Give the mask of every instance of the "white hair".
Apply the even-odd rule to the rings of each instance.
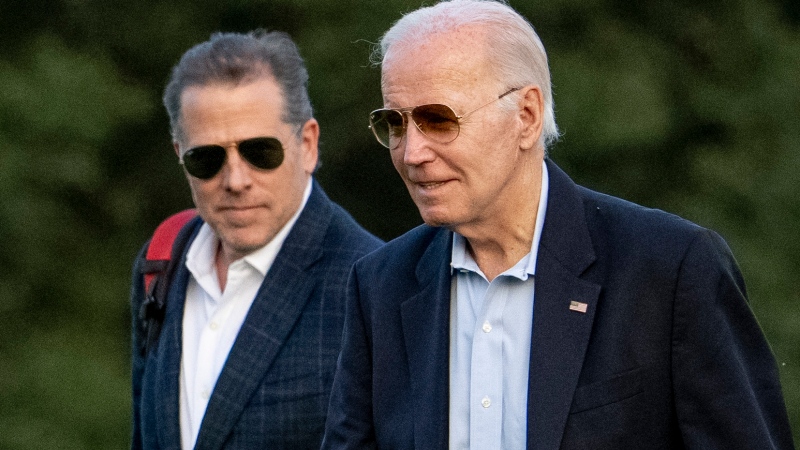
[[[501,0],[451,0],[439,2],[433,6],[420,8],[403,16],[384,35],[379,44],[374,47],[371,59],[375,65],[380,65],[393,46],[398,43],[412,44],[423,40],[435,34],[445,33],[466,25],[482,25],[491,29],[487,34],[489,40],[488,45],[492,50],[489,55],[490,62],[500,80],[509,88],[535,84],[542,90],[544,101],[543,131],[540,140],[545,149],[558,139],[559,134],[555,119],[551,82],[546,52],[542,43],[531,24],[522,16]]]

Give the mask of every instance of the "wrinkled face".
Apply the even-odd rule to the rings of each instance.
[[[518,125],[514,111],[505,110],[495,102],[466,117],[461,123],[459,136],[450,143],[440,144],[426,137],[412,124],[408,125],[405,137],[396,148],[390,150],[394,166],[405,183],[425,222],[434,226],[445,226],[456,231],[467,226],[487,223],[507,212],[500,211],[504,206],[503,197],[511,194],[511,186],[521,170]],[[460,116],[489,102],[514,86],[504,86],[493,73],[485,55],[488,50],[481,30],[473,27],[427,38],[421,43],[408,44],[400,43],[390,49],[384,60],[382,68],[382,90],[385,108],[400,108],[433,103],[447,104]]]
[[[225,148],[226,158],[222,169],[212,178],[204,180],[187,175],[194,202],[201,216],[211,227],[220,239],[222,256],[230,261],[241,258],[269,243],[299,208],[305,187],[317,163],[318,124],[313,118],[304,125],[301,136],[297,136],[297,127],[283,122],[281,118],[284,108],[283,95],[279,87],[271,77],[267,76],[242,85],[216,84],[189,87],[181,95],[181,122],[186,142],[174,143],[179,157],[189,149],[203,145],[220,145]],[[247,139],[264,136],[277,138],[283,144],[285,155],[283,163],[275,169],[265,170],[254,167],[239,155],[235,143]]]

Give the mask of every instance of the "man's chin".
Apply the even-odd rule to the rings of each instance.
[[[239,259],[252,253],[262,248],[270,242],[272,238],[267,239],[267,237],[261,236],[238,236],[234,233],[227,233],[219,236],[223,249],[228,255],[236,255],[235,259]]]
[[[440,213],[438,214],[430,212],[420,210],[421,217],[426,224],[433,227],[448,227],[448,225],[452,224],[452,220],[445,215]]]

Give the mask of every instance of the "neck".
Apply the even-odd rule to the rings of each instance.
[[[487,236],[477,236],[467,237],[467,249],[472,257],[489,281],[515,265],[524,256],[530,252],[533,239],[534,226],[536,217],[535,212],[531,222],[530,229],[519,229],[515,232],[508,230],[493,233]]]
[[[217,249],[215,259],[215,267],[221,292],[224,292],[227,280],[227,274],[230,264],[240,257],[235,257],[224,250],[222,243],[219,243]]]
[[[530,252],[534,234],[540,199],[542,170],[541,163],[527,172],[528,176],[507,194],[500,197],[495,203],[499,207],[485,213],[482,221],[454,228],[454,230],[466,238],[470,254],[489,281],[493,280],[496,276],[512,267],[524,256]]]

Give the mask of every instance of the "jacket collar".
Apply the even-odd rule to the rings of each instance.
[[[450,299],[450,257],[452,245],[452,232],[441,228],[429,230],[434,234],[417,267],[416,275],[420,290],[401,304],[401,317],[409,367],[411,388],[415,414],[414,423],[414,449],[440,449],[448,447],[448,431],[449,379],[448,366]],[[434,417],[444,418],[444,420],[430,420]]]
[[[576,389],[592,327],[600,286],[582,279],[581,275],[596,259],[586,219],[586,209],[579,189],[565,173],[548,159],[547,163],[550,175],[550,192],[537,265],[528,395],[528,448],[559,448],[573,396]]]

